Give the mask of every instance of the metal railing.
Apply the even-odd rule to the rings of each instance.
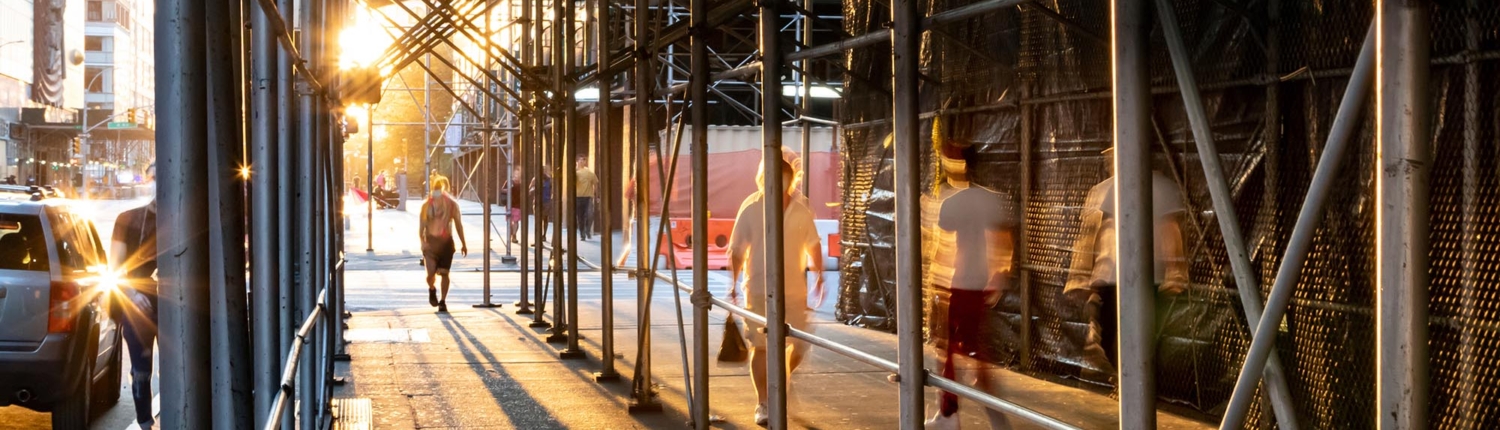
[[[312,338],[320,324],[325,322],[330,312],[329,289],[340,287],[336,284],[338,275],[346,261],[340,258],[326,274],[329,287],[325,287],[319,291],[315,305],[300,325],[282,366],[283,372],[280,380],[278,392],[270,409],[263,430],[281,430],[283,420],[287,415],[287,409],[296,393],[297,377],[304,347],[312,342]],[[321,369],[331,369],[339,336],[333,335],[332,324],[337,324],[338,319],[334,318],[320,340],[322,348],[314,348],[312,353],[316,355],[308,364]],[[315,390],[319,395],[317,413],[321,413],[333,398],[327,389],[332,379],[332,371],[318,374],[320,380],[317,386],[304,385],[303,390]],[[309,413],[308,405],[303,405],[302,413]]]

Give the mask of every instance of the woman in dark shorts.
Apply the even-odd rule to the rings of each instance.
[[[430,197],[423,203],[420,212],[419,234],[427,275],[426,279],[429,291],[429,304],[438,307],[438,312],[447,312],[446,301],[450,284],[449,273],[455,251],[454,240],[455,232],[461,246],[460,250],[467,257],[467,248],[460,216],[459,205],[446,193],[449,182],[447,178],[439,176],[432,180]],[[437,294],[434,284],[436,276],[441,276],[441,300]]]

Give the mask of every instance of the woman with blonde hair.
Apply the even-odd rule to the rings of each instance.
[[[455,251],[454,242],[455,231],[464,256],[467,256],[467,248],[458,203],[447,194],[449,179],[439,176],[432,180],[430,197],[422,204],[420,212],[419,235],[427,275],[426,279],[429,291],[429,305],[438,307],[438,312],[447,312],[446,301],[450,285],[449,273]],[[441,299],[437,294],[434,283],[437,276],[441,276]]]

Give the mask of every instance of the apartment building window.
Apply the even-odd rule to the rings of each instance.
[[[107,67],[96,67],[90,66],[85,68],[84,78],[87,85],[87,91],[91,93],[112,93],[113,86],[112,77],[112,70]]]
[[[113,37],[107,36],[85,36],[85,51],[104,52],[113,52]]]
[[[116,23],[128,30],[130,27],[130,12],[127,4],[109,0],[89,0],[87,4],[86,15],[87,21],[94,22],[103,22]]]

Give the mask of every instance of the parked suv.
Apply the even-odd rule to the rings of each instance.
[[[79,214],[68,200],[47,197],[46,193],[0,192],[0,406],[18,405],[38,411],[51,412],[53,429],[87,429],[91,406],[109,407],[119,402],[123,345],[120,327],[111,319],[110,304],[117,294],[108,274],[105,249],[91,220]]]

